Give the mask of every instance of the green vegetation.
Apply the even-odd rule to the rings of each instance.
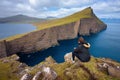
[[[78,61],[77,59],[75,64],[74,62],[74,64],[65,62],[61,63],[55,63],[53,60],[55,59],[49,58],[48,60],[46,59],[42,62],[37,65],[32,67],[21,65],[21,63],[17,61],[15,61],[15,60],[17,56],[15,55],[2,59],[0,59],[0,80],[20,80],[20,78],[26,73],[22,73],[22,74],[20,73],[26,69],[30,71],[28,73],[32,75],[32,78],[38,71],[42,71],[42,66],[46,66],[52,68],[57,74],[57,79],[55,80],[93,80],[93,77],[96,79],[97,80],[120,80],[120,79],[113,77],[109,76],[108,74],[104,72],[99,70],[97,67],[97,63],[103,63],[103,59],[97,58],[92,57],[90,61],[90,62],[83,63]],[[114,61],[112,61],[108,59],[107,61],[107,59],[104,61],[108,62],[112,63],[111,64],[120,66],[120,63],[118,63]],[[92,77],[90,76],[94,76]]]
[[[39,69],[40,71],[40,67],[39,66],[43,65],[47,66],[51,68],[56,72],[58,76],[56,80],[91,80],[89,79],[93,80],[92,78],[94,77],[96,80],[119,80],[118,78],[112,77],[108,75],[108,74],[101,71],[97,68],[97,63],[102,62],[102,59],[98,58],[96,58],[92,57],[90,61],[91,62],[83,63],[76,60],[76,63],[73,64],[65,62],[57,64],[51,63],[48,62],[50,61],[44,61],[41,63],[35,66],[32,69],[30,73],[33,75],[35,75],[38,71]],[[113,62],[109,62],[115,65],[120,65],[120,64],[114,61],[111,61]],[[87,71],[87,70],[91,72],[89,74]],[[93,77],[91,77],[92,74]]]
[[[19,62],[15,61],[11,59],[9,59],[14,57],[9,57],[9,58],[5,58],[0,60],[0,80],[19,80],[19,78],[16,74],[16,73],[18,69]]]
[[[89,7],[85,9],[79,12],[78,12],[66,17],[58,19],[50,20],[44,22],[38,23],[34,23],[34,25],[38,28],[36,29],[40,30],[53,27],[66,24],[77,21],[83,18],[97,18],[95,19],[99,22],[97,23],[104,23],[100,21],[94,14],[91,8]]]
[[[99,24],[103,24],[103,22],[97,18],[94,14],[92,9],[89,7],[85,9],[79,12],[78,12],[66,17],[58,19],[48,20],[41,22],[39,22],[31,23],[37,27],[37,30],[35,31],[40,30],[47,29],[48,28],[55,27],[66,24],[77,21],[84,18],[92,18],[96,19],[96,20]],[[24,34],[20,34],[6,38],[5,40],[10,41],[15,39],[20,38],[27,34],[28,33]],[[33,30],[32,32],[34,32]]]

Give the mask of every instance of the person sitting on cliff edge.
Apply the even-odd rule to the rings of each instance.
[[[78,40],[78,47],[74,49],[74,51],[72,53],[73,64],[75,61],[74,60],[75,56],[82,62],[88,62],[90,59],[90,54],[88,49],[90,48],[90,44],[85,41],[83,37],[80,37]]]

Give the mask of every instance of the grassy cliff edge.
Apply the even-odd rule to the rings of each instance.
[[[102,21],[97,18],[93,12],[92,8],[90,7],[89,7],[85,9],[79,12],[78,12],[66,17],[58,19],[50,20],[42,22],[37,22],[31,23],[37,27],[37,30],[31,32],[39,31],[40,30],[51,28],[54,27],[58,27],[58,26],[70,23],[80,20],[86,18],[92,18],[97,19],[95,20],[99,23],[97,24],[104,24]],[[30,33],[30,32],[28,33],[15,35],[1,40],[5,40],[10,41],[15,39],[20,38]]]

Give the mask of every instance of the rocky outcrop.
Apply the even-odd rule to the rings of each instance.
[[[24,74],[20,80],[31,80],[32,75],[31,77],[31,75],[26,73],[27,74]]]
[[[57,73],[49,67],[43,66],[42,67],[41,71],[39,71],[36,73],[34,74],[36,75],[32,75],[28,73],[27,73],[22,76],[20,80],[55,80],[57,77]]]
[[[115,77],[120,78],[120,66],[115,65],[111,63],[105,62],[101,62],[103,63],[97,63],[98,69],[103,72],[104,72],[113,77]]]
[[[120,63],[114,61],[109,59],[97,58],[91,56],[91,60],[88,62],[82,62],[77,59],[75,59],[75,63],[73,63],[67,62],[67,60],[64,61],[66,62],[61,63],[56,63],[56,61],[51,57],[46,58],[45,61],[42,62],[32,67],[30,67],[24,64],[17,61],[15,61],[17,57],[17,55],[12,55],[12,56],[0,59],[0,77],[1,75],[0,80],[120,80]],[[68,57],[64,59],[68,59],[67,58],[69,59],[70,56],[66,56]],[[7,60],[7,62],[4,61]],[[67,53],[70,54],[72,53]]]

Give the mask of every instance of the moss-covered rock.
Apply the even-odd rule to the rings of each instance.
[[[29,74],[30,76],[31,77],[27,79],[34,80],[41,80],[45,79],[52,80],[120,80],[119,73],[120,69],[120,63],[114,61],[109,59],[101,58],[97,58],[91,57],[91,60],[88,62],[83,63],[77,59],[76,59],[75,63],[64,62],[62,63],[56,63],[56,61],[51,57],[46,58],[45,61],[42,62],[35,66],[31,67],[28,66],[23,63],[21,63],[17,60],[16,62],[17,57],[18,56],[14,55],[13,56],[0,59],[0,80],[19,80],[25,77],[26,74]],[[115,72],[116,70],[116,74]]]

